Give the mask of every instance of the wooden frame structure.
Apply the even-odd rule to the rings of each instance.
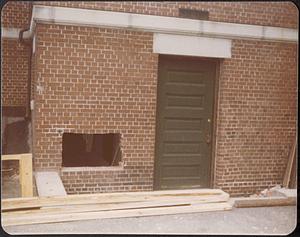
[[[19,162],[19,173],[20,177],[21,195],[23,197],[32,197],[33,195],[33,186],[32,167],[32,154],[30,153],[27,153],[23,154],[19,154],[5,155],[1,155],[1,161],[14,160],[18,160]]]

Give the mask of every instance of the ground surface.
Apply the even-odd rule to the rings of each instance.
[[[235,208],[231,211],[213,212],[187,214],[159,216],[115,219],[93,220],[71,222],[33,225],[15,226],[6,227],[5,231],[11,234],[25,234],[29,233],[44,234],[50,233],[55,234],[62,234],[75,233],[79,234],[90,233],[109,234],[107,233],[124,234],[136,233],[149,234],[169,233],[176,234],[255,234],[259,235],[282,234],[286,235],[294,230],[296,225],[296,206],[286,206],[282,207],[245,208]]]

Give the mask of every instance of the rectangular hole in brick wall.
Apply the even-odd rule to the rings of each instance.
[[[121,160],[120,135],[116,133],[104,134],[87,134],[67,133],[63,133],[62,152],[62,167],[69,167],[108,166],[118,166]]]

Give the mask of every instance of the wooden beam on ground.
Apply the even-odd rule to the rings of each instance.
[[[228,201],[230,196],[221,190],[213,190],[193,189],[191,190],[154,191],[146,192],[130,192],[77,195],[50,197],[24,198],[18,198],[2,200],[2,208],[4,207],[4,213],[2,209],[2,222],[3,226],[50,223],[84,220],[131,217],[162,215],[211,211],[218,211],[229,210],[233,207]],[[19,210],[22,208],[30,208],[27,210]],[[41,209],[32,209],[38,207]]]
[[[136,196],[137,197],[131,196],[118,197],[104,198],[95,198],[86,199],[88,198],[80,199],[69,199],[71,200],[66,199],[64,200],[48,198],[47,200],[43,200],[37,199],[33,202],[23,202],[18,204],[17,202],[11,203],[2,203],[2,212],[9,211],[27,209],[37,208],[50,207],[64,206],[69,205],[74,205],[97,204],[107,204],[120,203],[141,202],[145,202],[160,201],[164,200],[171,201],[169,200],[178,201],[184,200],[193,201],[200,201],[205,202],[223,200],[228,200],[229,196],[227,193],[223,195],[217,195],[219,196],[212,195],[206,196],[208,195],[197,197],[177,197],[167,198],[163,196],[152,196],[147,197],[147,196],[142,197]]]
[[[291,173],[294,160],[295,160],[296,146],[297,141],[297,137],[296,137],[290,152],[288,159],[288,161],[284,177],[283,182],[283,187],[288,188],[291,176]]]
[[[102,203],[96,204],[67,205],[61,206],[43,207],[40,209],[33,209],[29,210],[17,211],[4,212],[1,214],[5,217],[17,217],[29,215],[47,215],[55,213],[70,213],[85,212],[100,211],[117,210],[126,209],[149,208],[149,207],[178,206],[195,204],[214,203],[227,202],[229,198],[224,196],[222,197],[211,197],[203,199],[196,198],[188,199],[190,198],[182,199],[174,198],[166,200],[167,199],[149,201],[141,202],[137,202],[105,204]]]
[[[238,208],[253,207],[257,207],[276,206],[284,206],[295,205],[295,200],[290,199],[286,197],[248,197],[244,198],[232,198],[232,199],[234,202],[234,206]]]
[[[36,216],[29,215],[26,217],[11,217],[6,218],[2,215],[2,222],[3,226],[22,225],[31,224],[52,223],[72,221],[86,220],[97,219],[109,219],[113,218],[134,217],[147,216],[160,215],[164,215],[184,213],[190,213],[210,211],[218,211],[229,210],[233,208],[227,201],[222,203],[207,203],[199,205],[181,206],[163,207],[134,209],[130,210],[116,210],[95,212],[75,213],[70,213],[66,214],[64,213],[60,213],[48,215],[34,215]]]
[[[170,198],[185,198],[208,199],[214,197],[228,198],[230,196],[221,190],[209,190],[194,189],[190,190],[184,190],[160,191],[138,192],[103,193],[95,194],[71,195],[64,196],[50,197],[19,198],[7,199],[2,199],[2,211],[16,210],[21,209],[32,208],[36,208],[49,206],[66,205],[73,205],[103,203],[126,202],[147,201],[160,200],[163,198],[167,199]]]
[[[100,197],[100,196],[104,198],[104,197],[108,198],[120,196],[165,196],[169,197],[176,196],[192,196],[215,195],[219,195],[228,194],[223,191],[224,190],[218,189],[186,189],[182,190],[170,190],[150,191],[122,192],[108,193],[104,193],[82,194],[71,194],[66,196],[68,197],[62,196],[57,196],[49,198],[50,197],[35,197],[27,198],[29,197],[23,198],[14,198],[4,199],[4,202],[19,202],[23,200],[26,201],[34,200],[38,199],[42,200],[55,199],[60,200],[69,199],[67,200],[75,199]]]

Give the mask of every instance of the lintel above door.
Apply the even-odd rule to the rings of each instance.
[[[153,42],[153,51],[154,53],[174,55],[193,56],[207,57],[220,58],[231,58],[231,47],[232,43],[230,39],[211,38],[207,37],[190,36],[169,34],[154,33]]]

